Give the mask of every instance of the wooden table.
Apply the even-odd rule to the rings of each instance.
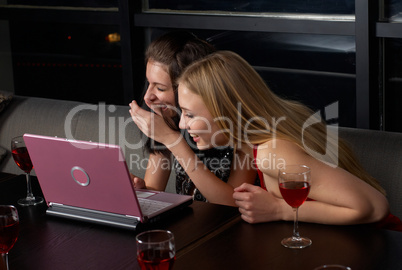
[[[348,266],[355,270],[369,270],[402,269],[402,233],[390,231],[375,229],[370,226],[329,226],[305,223],[299,223],[300,235],[309,237],[313,242],[311,246],[304,249],[294,250],[283,247],[280,242],[283,238],[291,235],[293,226],[290,222],[275,222],[251,225],[244,222],[238,222],[220,234],[180,257],[176,262],[176,269],[189,269],[193,270],[202,269],[271,269],[279,270],[300,269],[312,270],[316,267],[325,264],[339,264]]]
[[[1,172],[0,173],[0,182],[2,181],[6,181],[8,179],[15,178],[16,176],[12,174]]]
[[[100,225],[48,216],[45,214],[46,204],[36,206],[24,207],[17,205],[16,201],[25,196],[26,188],[25,175],[20,176],[0,182],[0,204],[12,204],[17,206],[20,217],[20,232],[17,242],[9,254],[9,264],[11,269],[40,269],[44,270],[49,269],[55,270],[70,269],[139,269],[136,259],[135,235],[139,232],[148,229],[169,229],[174,233],[178,257],[184,251],[189,249],[211,236],[223,230],[232,223],[239,219],[239,213],[236,208],[198,202],[194,202],[185,210],[174,214],[165,220],[144,226],[137,231],[133,231]],[[32,177],[33,194],[43,196],[36,178]]]
[[[278,222],[250,225],[240,219],[237,208],[198,202],[194,202],[188,209],[172,216],[168,219],[140,229],[141,230],[160,228],[171,230],[175,236],[177,251],[177,257],[174,270],[189,269],[248,269],[306,269],[313,270],[317,265],[334,263],[347,265],[354,269],[402,269],[402,233],[375,229],[370,225],[354,226],[328,226],[316,224],[300,223],[300,233],[313,239],[313,245],[303,250],[292,250],[282,247],[280,243],[282,238],[292,234],[292,222]],[[10,270],[40,269],[44,270],[83,269],[139,269],[136,258],[135,236],[138,232],[54,217],[45,216],[46,205],[32,207],[18,207],[21,220],[19,239],[9,255]],[[16,204],[17,199],[25,196],[25,178],[23,175],[0,182],[0,204]],[[39,185],[34,177],[33,188],[35,195],[42,195]]]

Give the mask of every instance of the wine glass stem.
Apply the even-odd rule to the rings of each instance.
[[[32,190],[31,182],[30,173],[26,173],[27,190],[27,198],[32,199],[34,198]]]
[[[294,208],[293,207],[294,215],[294,224],[293,233],[293,237],[297,238],[301,238],[300,237],[298,229],[298,207]]]
[[[5,269],[8,270],[9,270],[8,261],[8,253],[1,253],[2,257],[2,261],[4,262]]]

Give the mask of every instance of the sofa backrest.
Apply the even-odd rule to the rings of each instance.
[[[104,104],[93,105],[80,102],[29,97],[14,96],[12,101],[0,115],[0,147],[7,149],[8,153],[4,161],[0,163],[0,171],[15,174],[21,174],[22,172],[16,165],[11,157],[10,146],[10,142],[12,137],[28,133],[51,136],[57,136],[63,138],[69,138],[120,145],[123,149],[130,172],[144,178],[148,158],[148,154],[143,152],[142,143],[143,137],[137,127],[132,120],[129,111],[129,106],[124,106]],[[174,180],[169,180],[167,191],[174,192]],[[171,173],[171,179],[175,178],[174,173]]]
[[[79,140],[88,140],[114,144],[119,144],[124,150],[127,164],[131,172],[141,177],[145,174],[148,155],[144,153],[141,144],[142,137],[139,130],[131,119],[128,106],[118,106],[105,104],[94,105],[78,102],[29,97],[14,96],[12,101],[0,114],[0,148],[6,149],[8,153],[4,161],[0,163],[0,171],[15,174],[21,174],[22,172],[13,161],[10,150],[10,142],[12,137],[27,133],[63,137],[72,137]],[[339,135],[347,141],[356,154],[364,168],[377,179],[386,190],[392,213],[402,218],[402,134],[387,132],[339,127]],[[175,176],[173,172],[170,177],[166,191],[175,193]]]
[[[382,187],[386,190],[391,212],[401,218],[402,218],[402,134],[389,132],[339,127],[339,136],[345,139],[353,150],[364,168],[379,181]]]

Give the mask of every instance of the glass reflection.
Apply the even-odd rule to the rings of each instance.
[[[274,0],[253,0],[249,1],[237,0],[195,0],[191,1],[183,0],[145,0],[145,6],[148,6],[148,9],[162,9],[184,11],[184,10],[191,11],[199,10],[206,11],[248,12],[271,12],[294,13],[311,13],[334,14],[354,14],[355,6],[355,0],[284,0],[280,1]]]
[[[206,39],[220,50],[231,50],[241,55],[261,74],[271,89],[279,95],[292,99],[296,99],[306,104],[314,110],[320,110],[335,102],[339,102],[339,125],[353,127],[356,120],[355,47],[355,40],[353,36],[316,35],[231,31],[198,31],[192,31],[201,38]],[[153,29],[153,38],[165,31]]]
[[[384,12],[385,18],[392,22],[402,22],[402,0],[384,0]]]

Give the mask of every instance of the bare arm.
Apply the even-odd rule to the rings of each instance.
[[[244,166],[236,165],[235,160],[232,163],[230,176],[227,183],[226,183],[221,180],[210,171],[193,152],[186,142],[183,139],[182,141],[169,148],[178,161],[183,167],[190,178],[204,196],[209,202],[220,204],[235,206],[235,202],[233,198],[233,194],[234,188],[244,183],[253,183],[256,175],[255,170],[250,166]]]
[[[170,159],[160,154],[150,154],[144,179],[145,180],[146,188],[154,190],[163,191],[165,190],[171,171],[171,164]]]
[[[147,189],[159,191],[165,191],[167,184],[171,171],[171,164],[170,160],[162,155],[158,154],[150,154],[148,160],[144,179],[141,178],[135,175],[130,173],[134,188],[139,189]]]
[[[232,196],[234,187],[239,185],[244,182],[252,183],[255,178],[255,173],[250,165],[247,171],[233,167],[227,184],[212,173],[195,154],[184,139],[180,133],[172,130],[166,125],[161,117],[141,109],[134,101],[131,105],[130,112],[134,121],[137,125],[146,135],[163,144],[169,149],[186,172],[190,178],[200,191],[206,198],[209,202],[234,206],[235,202]],[[156,129],[152,127],[159,127]]]
[[[388,203],[385,197],[378,191],[360,179],[338,167],[334,168],[308,155],[297,146],[290,142],[277,140],[275,149],[271,142],[263,145],[267,146],[259,148],[257,159],[262,159],[271,153],[271,156],[275,156],[277,162],[281,161],[287,164],[303,164],[309,166],[312,171],[312,184],[309,197],[315,201],[307,201],[299,208],[299,220],[309,222],[329,224],[348,224],[369,223],[378,221],[385,217],[388,212]],[[278,168],[266,168],[262,166],[261,170],[264,174],[264,179],[269,193],[257,187],[253,188],[245,185],[235,190],[234,198],[236,199],[245,220],[251,223],[278,220],[293,220],[293,213],[290,206],[282,199],[278,186],[277,179]]]

